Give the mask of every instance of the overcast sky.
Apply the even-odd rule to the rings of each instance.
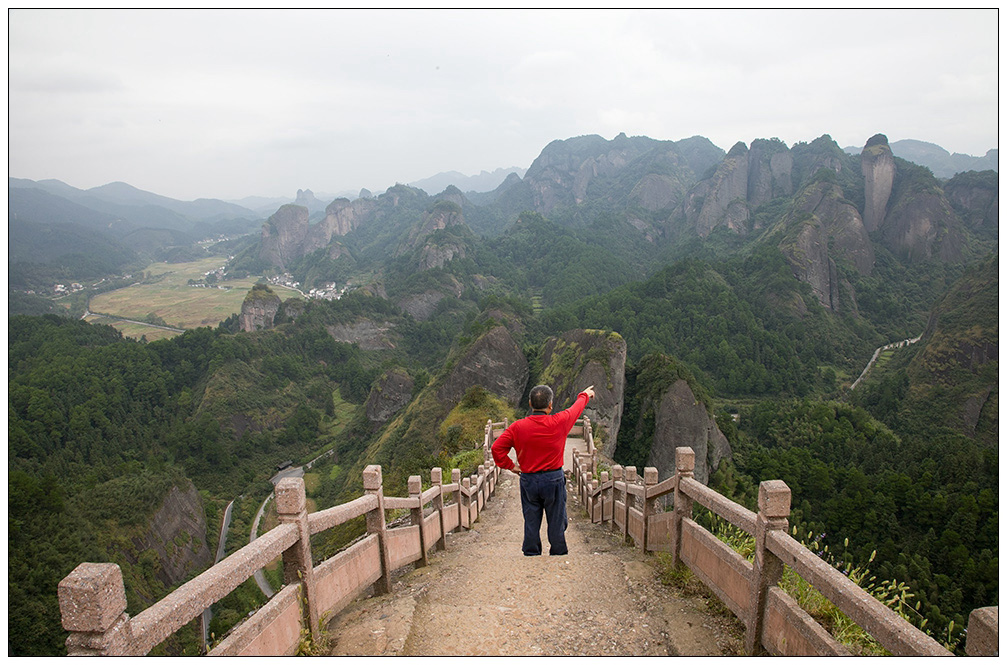
[[[998,17],[995,9],[928,11],[571,11],[133,11],[9,10],[9,176],[36,179],[56,178],[81,189],[118,181],[179,199],[293,196],[298,187],[331,194],[366,187],[375,192],[451,170],[470,175],[500,167],[528,167],[550,141],[592,133],[611,139],[620,132],[674,140],[702,134],[727,151],[735,142],[776,136],[791,145],[828,133],[842,146],[859,145],[880,131],[892,141],[910,138],[936,143],[953,152],[981,155],[998,145]]]

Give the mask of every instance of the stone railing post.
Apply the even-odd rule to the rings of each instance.
[[[315,594],[312,557],[310,546],[310,530],[307,517],[304,478],[289,477],[281,479],[275,488],[275,499],[279,522],[283,524],[296,524],[298,528],[298,539],[291,547],[284,551],[282,556],[284,575],[284,583],[288,585],[301,583],[302,599],[302,623],[307,625],[313,638],[319,638],[319,616]]]
[[[463,525],[462,518],[462,502],[461,479],[460,470],[456,468],[451,471],[452,484],[456,487],[453,493],[456,509],[458,513],[458,531],[460,532]]]
[[[367,532],[378,536],[379,549],[381,560],[381,576],[374,584],[376,595],[386,594],[391,590],[390,577],[391,572],[390,559],[386,538],[386,526],[383,496],[383,488],[382,471],[380,465],[368,465],[363,472],[363,484],[365,493],[375,495],[379,504],[375,510],[368,512],[366,518]]]
[[[624,468],[620,465],[614,465],[612,468],[613,485],[612,496],[613,507],[612,516],[612,530],[615,531],[620,529],[617,523],[616,504],[621,495],[624,502],[625,502],[624,492],[620,495],[620,491],[616,487],[616,485],[624,480]]]
[[[582,504],[590,510],[590,506],[592,505],[593,501],[590,495],[591,488],[594,481],[593,474],[588,469],[590,468],[586,465],[582,466],[583,472],[583,480],[584,478],[582,493]]]
[[[657,500],[647,496],[646,492],[650,491],[650,488],[658,483],[658,469],[655,467],[645,467],[644,472],[644,481],[645,491],[643,503],[644,541],[642,545],[645,553],[651,538],[649,520],[652,515],[656,513],[656,506]]]
[[[597,523],[601,521],[600,519],[596,519],[596,512],[602,508],[601,494],[595,494],[599,486],[599,480],[592,480],[589,490],[589,501],[590,507],[589,518],[592,523]]]
[[[635,496],[629,491],[629,484],[636,484],[637,480],[637,471],[635,466],[626,466],[624,469],[624,478],[626,485],[626,490],[624,496],[624,508],[625,512],[623,518],[622,535],[624,539],[628,537],[629,531],[630,509],[635,506]]]
[[[998,656],[998,606],[976,608],[969,615],[967,626],[967,634],[965,650],[968,656]]]
[[[575,447],[571,452],[573,483],[574,490],[580,497],[580,480],[579,476],[580,472],[579,452]]]
[[[463,492],[461,496],[462,506],[462,511],[465,516],[465,524],[466,528],[471,529],[472,517],[471,504],[474,497],[471,495]],[[471,479],[467,477],[461,480],[461,486],[466,490],[471,490]]]
[[[477,474],[483,481],[481,493],[484,505],[489,502],[490,498],[489,487],[489,479],[486,464],[478,465]]]
[[[685,495],[681,487],[681,479],[686,478],[694,478],[695,454],[694,449],[687,447],[677,447],[676,452],[676,472],[678,480],[674,492],[674,509],[670,537],[670,549],[672,557],[672,567],[677,566],[680,561],[682,526],[682,519],[691,518],[693,510],[693,501]]]
[[[420,568],[428,565],[428,561],[426,537],[424,526],[424,512],[422,502],[417,507],[411,509],[411,524],[419,527],[419,535],[421,554],[420,559],[415,562],[414,568]],[[420,475],[413,475],[408,478],[407,482],[408,492],[411,498],[421,501],[422,489],[422,483]]]
[[[121,570],[118,565],[110,563],[81,563],[58,584],[58,596],[62,625],[70,634],[65,643],[69,656],[98,655],[112,656],[139,655],[130,651],[132,636],[129,617],[125,612],[127,603]]]
[[[446,538],[444,512],[444,503],[443,490],[442,469],[438,467],[431,469],[431,485],[438,487],[438,492],[432,501],[433,509],[437,512],[440,526],[440,536],[435,546],[435,550],[442,551],[446,550]]]
[[[755,538],[755,554],[753,566],[753,581],[750,604],[750,614],[746,621],[746,652],[750,655],[754,655],[761,650],[761,635],[768,589],[778,583],[783,571],[783,562],[766,548],[766,534],[771,531],[787,531],[791,500],[791,491],[783,480],[769,480],[760,483],[758,499],[759,512],[756,519]]]
[[[599,495],[600,503],[600,517],[599,522],[604,523],[606,516],[606,506],[611,506],[612,496],[612,487],[605,488],[605,486],[609,481],[609,472],[602,472],[600,475],[600,484],[603,489]]]

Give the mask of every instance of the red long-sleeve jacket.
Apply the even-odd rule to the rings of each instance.
[[[580,416],[589,400],[587,393],[581,392],[572,406],[558,413],[528,416],[513,423],[496,439],[492,446],[492,454],[497,466],[506,469],[514,469],[514,464],[508,455],[511,448],[515,450],[522,473],[531,473],[562,468],[566,438],[575,422]]]

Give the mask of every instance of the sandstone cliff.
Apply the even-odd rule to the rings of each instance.
[[[326,331],[337,341],[346,343],[357,344],[363,350],[388,350],[396,348],[397,340],[394,334],[394,324],[387,321],[375,321],[368,319],[363,319],[355,322],[326,325]]]
[[[943,186],[945,195],[952,206],[969,228],[976,231],[985,231],[996,237],[998,233],[998,172],[990,171],[960,173]]]
[[[517,406],[527,384],[529,373],[528,361],[506,327],[496,326],[485,333],[458,357],[436,394],[441,403],[454,406],[473,385],[479,385],[506,401],[513,406]]]
[[[289,263],[303,256],[303,246],[308,233],[309,210],[305,207],[292,204],[287,204],[279,208],[264,224],[261,231],[260,258],[284,271]]]
[[[792,178],[793,159],[786,145],[778,139],[757,139],[752,141],[748,156],[748,178],[747,201],[754,208],[780,196],[791,196],[794,190]]]
[[[454,258],[464,258],[466,254],[465,237],[470,234],[464,220],[461,205],[449,200],[440,200],[431,207],[411,230],[396,252],[397,257],[417,251],[417,270],[425,270],[442,267]],[[450,232],[438,233],[449,229]]]
[[[128,549],[123,553],[130,563],[136,564],[145,551],[156,552],[159,564],[155,569],[155,577],[167,587],[176,586],[213,563],[213,556],[206,544],[206,522],[203,508],[197,491],[190,481],[185,487],[172,487],[161,506],[154,515],[145,533],[141,536],[132,539],[132,550]]]
[[[675,474],[675,448],[680,447],[691,447],[695,452],[695,479],[707,485],[711,471],[716,469],[722,459],[731,459],[730,445],[703,403],[697,400],[685,379],[678,379],[662,394],[658,403],[652,405],[654,416],[654,427],[653,440],[647,466],[657,467],[661,479]]]
[[[245,332],[252,332],[272,328],[274,323],[274,319],[280,307],[281,299],[268,286],[256,284],[246,296],[243,302],[240,317],[241,330]]]
[[[963,256],[964,238],[962,234],[960,221],[936,183],[920,187],[918,183],[907,183],[897,186],[881,230],[881,242],[900,259],[911,262],[933,259],[949,262],[960,261]],[[933,180],[928,171],[926,176],[921,176],[925,180]]]
[[[614,453],[622,415],[625,383],[626,342],[618,333],[595,330],[572,330],[557,338],[547,339],[542,350],[542,372],[535,382],[551,386],[554,392],[554,410],[566,409],[584,388],[594,385],[596,394],[583,413],[591,419],[596,439],[596,444],[603,454],[611,458]]]
[[[713,229],[719,226],[724,226],[737,233],[747,233],[748,208],[747,201],[748,192],[749,152],[745,144],[739,142],[731,150],[711,178],[701,181],[688,193],[683,204],[685,222],[687,227],[694,230],[701,237],[707,237]]]
[[[797,279],[810,285],[816,297],[823,306],[832,311],[839,311],[839,292],[838,275],[835,263],[830,257],[828,251],[828,235],[820,221],[815,216],[810,216],[790,230],[780,247]]]
[[[894,181],[896,170],[894,159],[886,135],[877,134],[867,141],[861,155],[861,167],[865,182],[865,206],[863,220],[867,231],[875,231],[880,227],[885,217],[888,203]]]
[[[404,369],[394,368],[383,373],[374,384],[365,404],[365,413],[369,422],[376,425],[384,424],[409,403],[412,396],[414,381]]]

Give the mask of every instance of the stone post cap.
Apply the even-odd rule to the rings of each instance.
[[[408,478],[407,482],[408,492],[411,495],[422,494],[422,481],[420,475],[413,475]]]
[[[452,469],[451,474],[452,483],[459,483],[461,478],[460,469]]]
[[[612,468],[612,476],[614,480],[621,480],[624,476],[624,468],[620,465],[614,465]]]
[[[80,564],[58,584],[58,598],[61,614],[62,625],[65,630],[73,632],[106,632],[126,610],[127,604],[121,570],[118,565],[111,563],[85,563]]]
[[[978,608],[970,613],[967,625],[967,634],[965,651],[968,656],[998,656],[998,606]]]
[[[608,482],[609,478],[609,473],[604,471],[600,473],[600,478],[602,483]]]
[[[477,469],[477,475],[485,475],[486,473],[486,466],[484,465],[479,465]]]
[[[587,483],[591,483],[593,479],[593,473],[589,471],[585,471],[585,476]],[[585,469],[590,467],[584,467]]]
[[[760,482],[758,498],[759,513],[768,518],[789,518],[791,498],[791,490],[783,480],[769,480]]]
[[[678,447],[676,450],[676,467],[679,472],[693,472],[695,468],[695,451],[689,447]]]
[[[382,485],[382,470],[380,465],[368,465],[363,472],[363,481],[364,489],[374,491],[380,489]]]
[[[431,470],[431,483],[435,485],[443,483],[442,468],[436,467]]]
[[[644,472],[644,483],[647,485],[653,485],[658,483],[658,469],[655,467],[645,467]]]
[[[596,490],[597,489],[599,485],[599,481],[595,479],[590,481],[591,488],[592,490]]]
[[[471,478],[467,477],[461,480],[461,485],[467,489],[470,488],[471,484]]]
[[[637,478],[637,470],[635,466],[628,466],[624,468],[626,482],[636,482]]]
[[[280,480],[275,487],[276,506],[278,514],[283,515],[299,514],[304,511],[306,506],[305,487],[303,478],[288,477]]]

